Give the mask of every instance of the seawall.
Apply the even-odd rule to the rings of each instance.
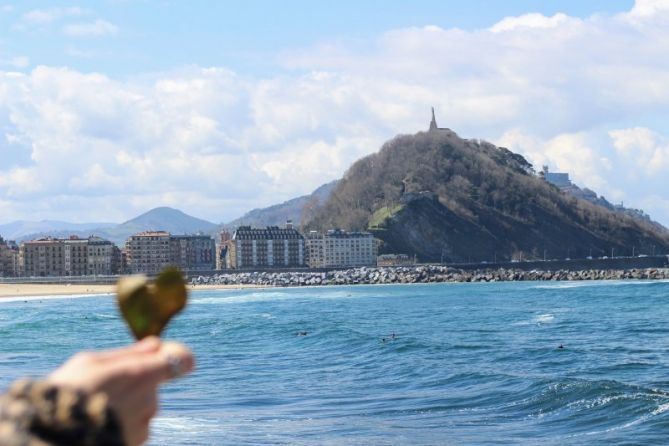
[[[192,285],[228,285],[285,286],[303,286],[420,283],[459,282],[537,281],[618,280],[637,279],[669,279],[669,268],[628,269],[624,270],[610,269],[591,269],[574,271],[566,270],[557,270],[487,269],[471,270],[459,269],[443,265],[420,265],[418,266],[371,268],[365,267],[326,272],[256,272],[224,273],[211,276],[197,276],[190,279]]]

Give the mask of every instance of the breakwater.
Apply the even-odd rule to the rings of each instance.
[[[245,272],[216,274],[209,276],[195,276],[190,279],[192,285],[248,285],[281,287],[339,285],[374,284],[436,283],[447,282],[490,282],[513,281],[575,281],[586,280],[669,279],[669,269],[663,268],[630,269],[626,270],[592,269],[575,271],[569,270],[544,271],[540,270],[498,269],[465,270],[441,265],[421,265],[419,266],[389,267],[363,267],[324,272]]]

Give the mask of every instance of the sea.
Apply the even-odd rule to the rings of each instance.
[[[192,348],[197,358],[197,371],[160,389],[161,409],[152,424],[151,445],[594,445],[669,444],[669,283],[661,281],[600,281],[596,282],[562,282],[470,283],[192,291],[187,309],[172,322],[164,337],[184,342]],[[131,338],[111,296],[42,297],[0,299],[0,384],[3,388],[19,376],[41,377],[76,351],[105,349],[131,343]]]

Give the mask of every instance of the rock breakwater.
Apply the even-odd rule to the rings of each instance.
[[[669,279],[669,269],[656,268],[623,270],[583,270],[577,271],[563,270],[553,271],[502,269],[463,270],[440,265],[421,265],[409,267],[363,267],[325,272],[302,271],[298,272],[246,272],[222,273],[211,276],[197,276],[190,279],[191,285],[247,285],[285,287],[306,286],[373,284],[437,283],[444,282],[488,282],[511,281],[570,281],[593,280],[616,280],[643,279],[648,280]]]

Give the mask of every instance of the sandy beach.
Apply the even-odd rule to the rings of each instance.
[[[68,284],[0,284],[0,298],[15,297],[41,296],[66,295],[98,295],[113,294],[115,291],[115,285]],[[199,285],[195,286],[189,286],[189,290],[205,290],[228,289],[250,288],[257,287],[253,285]]]
[[[7,297],[47,296],[52,295],[70,295],[93,294],[109,294],[114,292],[114,285],[68,284],[0,284],[0,298]]]

